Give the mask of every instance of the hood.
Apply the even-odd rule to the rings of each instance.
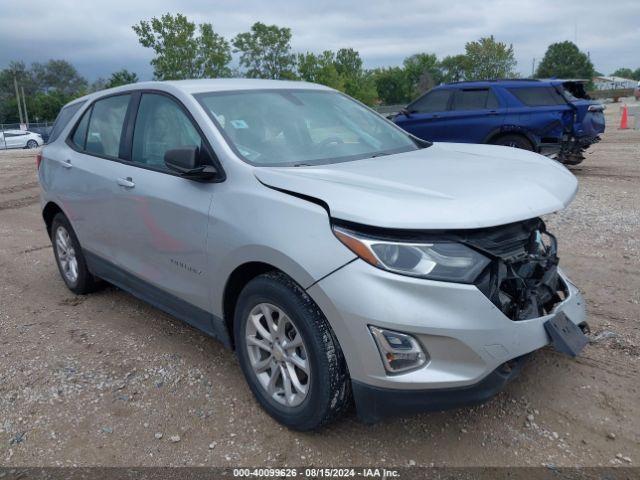
[[[255,175],[265,185],[319,199],[327,204],[332,218],[383,228],[408,229],[464,229],[490,227],[528,219],[562,209],[568,205],[577,192],[577,180],[567,169],[553,160],[531,152],[508,147],[469,144],[435,143],[431,147],[406,153],[321,166],[256,168]]]

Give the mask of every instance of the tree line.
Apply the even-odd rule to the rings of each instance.
[[[29,67],[23,62],[11,62],[8,67],[0,71],[0,123],[17,123],[19,119],[18,107],[14,81],[18,84],[20,96],[24,93],[28,116],[30,123],[53,120],[64,105],[73,99],[92,92],[125,84],[137,82],[138,78],[136,74],[125,69],[115,72],[107,79],[99,79],[91,83],[81,76],[72,64],[64,60],[50,60],[44,63],[33,63]]]
[[[323,84],[342,91],[369,105],[381,102],[387,104],[407,102],[438,83],[471,79],[503,78],[517,76],[513,46],[497,41],[491,36],[466,44],[464,54],[446,57],[440,60],[433,53],[420,53],[406,57],[400,67],[365,69],[359,51],[346,47],[333,51],[294,53],[291,46],[292,33],[290,28],[255,22],[248,31],[241,33],[229,40],[214,31],[210,23],[195,24],[182,14],[166,14],[159,17],[141,21],[132,27],[142,45],[153,50],[155,55],[151,62],[156,80],[169,80],[191,78],[234,77],[301,80]],[[237,54],[238,67],[234,69],[230,65],[234,54]]]
[[[405,58],[400,66],[365,69],[359,51],[346,46],[335,51],[309,52],[294,52],[291,47],[292,33],[290,28],[256,22],[248,30],[228,39],[216,32],[210,23],[195,24],[183,14],[168,14],[142,21],[132,27],[141,45],[152,50],[154,54],[151,64],[155,80],[232,77],[303,80],[323,84],[344,92],[368,105],[407,103],[435,85],[458,81],[509,78],[518,77],[513,46],[496,40],[492,35],[465,44],[463,53],[438,58],[434,53],[417,53]],[[101,89],[137,82],[137,75],[124,69],[113,73],[110,77],[89,83],[70,63],[63,60],[51,60],[45,63],[35,63],[28,67],[22,62],[13,62],[5,69],[0,71],[0,123],[18,122],[18,111],[13,83],[14,76],[24,90],[30,121],[54,119],[61,107],[73,98]],[[579,78],[590,79],[597,74],[589,57],[570,41],[550,44],[534,73],[535,77]],[[614,75],[640,79],[640,68],[634,71],[625,67],[616,71]],[[235,54],[237,67],[231,66]]]

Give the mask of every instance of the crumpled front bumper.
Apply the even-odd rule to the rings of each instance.
[[[445,397],[453,397],[453,389],[463,391],[484,381],[490,382],[489,394],[493,394],[504,384],[495,373],[503,364],[547,345],[550,341],[544,327],[545,322],[560,310],[575,324],[582,324],[586,317],[583,297],[578,290],[560,270],[559,274],[568,287],[568,297],[556,306],[552,314],[533,319],[514,321],[508,318],[473,285],[433,281],[403,276],[377,269],[360,260],[355,260],[312,286],[308,291],[329,320],[344,353],[358,401],[358,391],[391,390],[382,394],[381,398],[399,399],[404,391],[414,391],[410,403],[415,404],[415,395],[426,396],[440,389],[450,390]],[[390,375],[385,371],[376,345],[368,328],[369,324],[414,335],[428,353],[429,361],[424,367],[406,373]],[[438,402],[437,409],[446,407]],[[452,400],[452,407],[460,403]]]

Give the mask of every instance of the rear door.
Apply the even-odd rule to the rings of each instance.
[[[483,143],[493,130],[503,125],[506,112],[506,108],[500,104],[498,99],[490,88],[464,88],[455,90],[453,94],[449,111],[442,113],[439,120],[440,130],[439,140],[447,142],[478,143]]]
[[[118,224],[118,215],[115,209],[115,196],[118,191],[116,179],[124,175],[123,134],[132,96],[128,93],[104,97],[95,101],[82,115],[66,140],[66,146],[59,148],[54,144],[47,148],[53,152],[46,158],[48,174],[52,177],[50,183],[55,190],[54,194],[60,202],[64,211],[69,218],[83,248],[89,256],[93,255],[113,263],[117,262],[115,253],[119,247],[121,239]]]
[[[394,120],[394,122],[410,133],[424,140],[431,141],[441,141],[443,132],[440,120],[449,107],[452,90],[448,89],[435,89],[427,93],[407,107],[408,115],[400,114]]]
[[[539,86],[529,86],[531,85],[509,87],[504,90],[515,97],[518,103],[509,107],[509,113],[510,121],[532,133],[543,143],[555,143],[560,141],[565,133],[570,133],[574,122],[574,109],[553,86],[543,84]]]
[[[111,180],[119,183],[114,203],[120,241],[117,256],[118,263],[129,273],[143,282],[139,286],[152,301],[172,311],[185,309],[175,298],[182,300],[203,310],[210,310],[210,281],[205,250],[210,209],[216,184],[188,180],[173,173],[164,165],[164,156],[167,150],[194,146],[200,149],[201,162],[209,162],[212,153],[201,132],[183,106],[174,98],[160,92],[145,91],[136,95],[137,113],[132,118],[130,129],[130,160],[118,177]],[[210,330],[209,320],[195,312],[188,321],[205,330]]]

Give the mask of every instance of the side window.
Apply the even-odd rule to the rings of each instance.
[[[456,90],[453,96],[452,110],[460,111],[467,110],[482,110],[486,108],[487,100],[489,93],[489,89],[475,89],[473,90]]]
[[[124,122],[130,98],[129,94],[104,98],[95,102],[89,120],[87,131],[85,152],[117,158],[119,154]]]
[[[67,106],[62,109],[59,113],[55,121],[47,143],[51,143],[57,139],[62,131],[66,126],[78,110],[85,102],[81,101]]]
[[[132,162],[143,164],[163,170],[167,170],[164,161],[164,155],[167,150],[194,146],[202,149],[202,139],[190,119],[176,102],[167,96],[158,94],[143,94],[140,103],[134,129],[132,155]]]
[[[451,92],[450,90],[433,90],[409,105],[408,110],[420,113],[442,112],[447,110],[449,100]]]
[[[74,132],[71,140],[73,144],[81,150],[85,150],[86,144],[87,133],[88,125],[92,110],[90,107],[83,115],[80,121],[77,125]]]
[[[528,106],[551,106],[565,104],[566,103],[560,94],[553,87],[527,87],[523,88],[515,88],[507,89],[524,104]]]

